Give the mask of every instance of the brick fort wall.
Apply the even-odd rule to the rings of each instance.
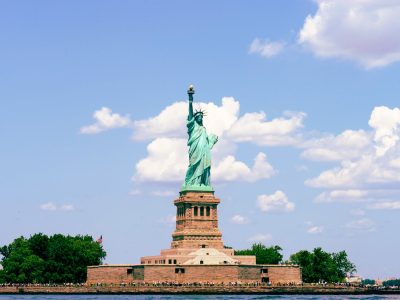
[[[218,283],[222,282],[226,283],[233,282],[271,282],[272,284],[285,283],[301,283],[301,270],[298,266],[284,265],[171,265],[126,265],[120,266],[107,265],[103,266],[96,266],[88,267],[88,275],[87,284],[106,283],[152,282],[213,282]]]

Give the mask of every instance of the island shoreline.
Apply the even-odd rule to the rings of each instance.
[[[145,295],[188,295],[192,294],[215,295],[231,294],[232,295],[260,294],[273,295],[387,295],[400,294],[400,289],[386,289],[372,288],[350,287],[288,287],[198,287],[184,287],[180,286],[162,287],[104,287],[100,286],[88,287],[36,287],[32,286],[28,287],[16,287],[0,287],[0,295],[27,294],[56,294],[63,295],[67,294],[84,295],[88,294],[109,295],[111,294],[116,295],[120,294],[123,295],[130,294]]]

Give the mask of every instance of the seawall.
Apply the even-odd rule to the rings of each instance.
[[[10,286],[0,287],[0,294],[336,294],[338,295],[351,294],[355,295],[360,294],[400,294],[400,289],[388,289],[353,287],[326,287],[304,286],[213,286],[71,286]]]

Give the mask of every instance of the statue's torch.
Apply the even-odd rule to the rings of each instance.
[[[189,102],[193,102],[193,94],[195,93],[193,85],[190,85],[188,91],[187,91],[189,98]]]

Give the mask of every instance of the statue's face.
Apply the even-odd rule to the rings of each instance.
[[[195,119],[198,124],[202,124],[203,116],[202,114],[197,114],[195,118]]]

